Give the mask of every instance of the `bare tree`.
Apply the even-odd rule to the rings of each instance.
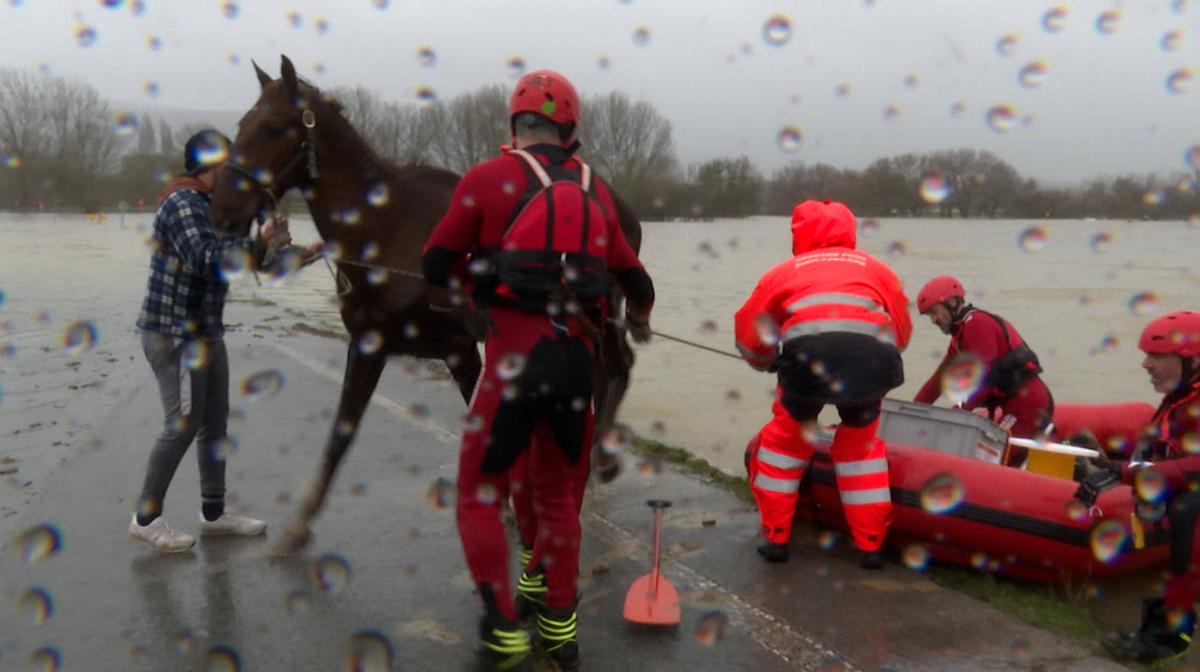
[[[413,105],[403,105],[382,99],[375,93],[363,87],[331,89],[328,96],[336,100],[346,118],[382,158],[401,164],[416,164],[430,161],[432,157],[431,146],[438,129],[436,124],[437,114],[433,109],[419,109]]]
[[[593,97],[584,101],[579,136],[584,148],[581,153],[637,210],[649,208],[665,186],[676,175],[678,164],[674,151],[671,124],[648,102],[633,102],[624,93],[614,92],[604,96]]]
[[[137,147],[138,154],[154,154],[157,148],[157,146],[153,121],[149,114],[144,114],[140,123]]]
[[[496,155],[498,147],[509,139],[510,133],[508,114],[508,91],[504,85],[489,85],[470,93],[458,96],[445,105],[436,105],[427,112],[436,132],[429,151],[432,160],[446,169],[461,173],[477,163]]]

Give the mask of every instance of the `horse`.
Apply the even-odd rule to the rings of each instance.
[[[428,285],[419,271],[422,245],[447,209],[460,176],[438,168],[418,165],[396,166],[378,157],[342,113],[338,102],[298,76],[290,59],[282,55],[281,78],[275,81],[253,62],[260,85],[260,97],[239,122],[237,134],[212,195],[213,224],[224,234],[247,236],[260,212],[276,208],[279,199],[293,188],[301,192],[324,244],[326,258],[335,261],[341,318],[350,337],[339,405],[318,471],[272,552],[288,556],[304,548],[312,538],[311,524],[322,507],[338,467],[348,451],[390,354],[442,360],[468,404],[483,364],[476,342],[484,336],[480,318],[460,295]],[[612,429],[634,359],[623,321],[614,319],[602,328],[595,400],[597,437]],[[618,214],[624,234],[635,251],[641,247],[641,224],[631,208],[617,197]],[[596,450],[593,466],[605,482],[616,476],[619,462],[611,450]],[[624,299],[616,288],[608,299],[610,315],[619,315]]]

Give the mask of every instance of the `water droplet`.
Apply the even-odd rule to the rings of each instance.
[[[1113,241],[1113,235],[1108,232],[1098,232],[1092,236],[1089,242],[1089,245],[1093,252],[1097,252],[1098,253],[1107,251]]]
[[[352,574],[350,564],[346,559],[335,553],[326,553],[319,557],[314,564],[312,575],[316,588],[320,591],[334,595],[341,593],[348,585]]]
[[[1057,33],[1062,31],[1065,27],[1066,18],[1068,14],[1067,8],[1060,6],[1056,6],[1046,11],[1042,17],[1042,25],[1044,30],[1049,33]]]
[[[907,253],[907,245],[902,241],[891,241],[886,248],[886,252],[889,256],[896,257],[904,257]]]
[[[705,320],[700,325],[700,332],[707,335],[715,335],[718,331],[718,324],[713,320]]]
[[[426,107],[430,106],[437,101],[437,97],[433,89],[427,86],[419,86],[414,92],[414,96],[422,107]]]
[[[214,646],[205,654],[202,665],[203,672],[240,672],[242,668],[239,654],[231,645],[222,644]]]
[[[157,97],[160,92],[160,88],[157,82],[150,80],[145,80],[143,83],[143,92],[149,97]]]
[[[1130,313],[1136,315],[1147,315],[1156,311],[1158,298],[1154,292],[1137,292],[1129,300],[1127,306]]]
[[[136,133],[139,127],[138,116],[124,112],[118,112],[113,116],[112,125],[112,132],[119,137],[129,137]]]
[[[1190,146],[1186,149],[1183,156],[1184,164],[1192,170],[1196,171],[1200,171],[1200,144]]]
[[[394,649],[390,639],[382,632],[373,629],[359,630],[351,637],[347,661],[348,669],[354,672],[387,672],[393,669]]]
[[[650,30],[646,27],[640,27],[635,29],[632,35],[632,39],[635,46],[642,47],[646,46],[650,40]]]
[[[1039,226],[1035,225],[1027,228],[1018,235],[1017,242],[1019,248],[1025,252],[1037,252],[1045,249],[1048,243],[1048,236],[1046,230]]]
[[[286,12],[286,18],[293,28],[299,28],[302,24],[302,17],[300,13],[294,10]]]
[[[390,197],[388,185],[382,181],[374,185],[368,192],[366,197],[368,204],[374,207],[383,207],[388,204]]]
[[[951,116],[956,118],[961,116],[965,113],[966,109],[966,104],[960,101],[952,104],[950,108],[950,112]]]
[[[16,599],[16,608],[21,611],[29,610],[33,625],[42,625],[53,616],[54,606],[52,596],[45,588],[37,586],[27,590]]]
[[[953,185],[939,172],[934,172],[926,175],[921,181],[918,188],[918,194],[926,203],[933,204],[937,204],[941,203],[951,196],[954,192]]]
[[[1185,67],[1174,71],[1168,75],[1165,82],[1167,90],[1173,94],[1179,94],[1184,93],[1189,89],[1194,77],[1192,69]]]
[[[45,646],[35,650],[30,654],[29,659],[31,665],[38,667],[43,672],[55,672],[59,669],[62,659],[62,655],[56,647],[52,646]]]
[[[900,107],[894,104],[890,104],[885,107],[883,114],[884,120],[887,122],[894,122],[899,119],[901,112]]]
[[[791,21],[788,15],[780,13],[770,17],[763,26],[763,37],[767,44],[774,46],[780,46],[785,44],[790,40],[792,27]]]
[[[755,327],[757,335],[764,345],[774,347],[780,340],[779,326],[769,313],[761,313],[755,317]]]
[[[1045,63],[1041,61],[1034,61],[1020,68],[1017,77],[1018,81],[1024,88],[1038,88],[1044,84],[1047,67]]]
[[[714,609],[705,612],[698,618],[695,629],[695,636],[698,643],[702,646],[710,647],[715,645],[724,637],[729,621],[728,616],[721,609]]]
[[[1004,104],[992,106],[985,114],[985,119],[988,126],[994,131],[998,133],[1005,133],[1013,129],[1016,125],[1018,120],[1018,115],[1011,106]]]
[[[871,218],[859,219],[859,235],[863,237],[872,237],[878,234],[879,230],[879,222],[875,219]]]
[[[243,395],[251,402],[274,397],[281,389],[285,381],[284,374],[276,369],[268,369],[252,374],[243,381],[241,389]]]
[[[95,29],[90,26],[84,24],[80,24],[75,27],[74,33],[76,42],[79,46],[84,48],[88,48],[94,45],[98,38],[98,34]]]
[[[1104,520],[1092,528],[1090,535],[1090,544],[1093,555],[1096,559],[1106,564],[1111,564],[1121,555],[1128,539],[1128,534],[1120,521],[1114,520]]]
[[[502,356],[496,366],[496,373],[501,380],[510,381],[518,377],[523,371],[527,362],[524,354],[517,352],[510,352]]]
[[[456,487],[454,482],[444,477],[439,477],[430,487],[426,496],[426,500],[431,507],[439,510],[444,509],[452,505],[454,501],[456,493]]]
[[[384,10],[388,8],[389,4],[389,0],[373,0],[373,3],[378,10]]]
[[[904,87],[911,89],[916,89],[919,84],[919,77],[915,74],[910,74],[905,77],[904,82]]]
[[[433,48],[427,45],[423,45],[417,49],[417,62],[422,67],[434,67],[437,63],[437,56]]]
[[[181,361],[184,366],[190,370],[194,371],[202,369],[207,366],[209,353],[208,344],[202,340],[188,340],[183,344],[181,352]]]
[[[210,448],[212,457],[218,461],[225,461],[237,453],[237,443],[235,438],[231,436],[226,436],[214,442]]]
[[[1100,34],[1105,35],[1112,34],[1117,30],[1121,17],[1121,11],[1113,9],[1105,11],[1098,15],[1095,22],[1096,29]]]
[[[329,30],[329,22],[324,18],[317,18],[314,23],[314,27],[317,33],[321,35],[327,34]]]
[[[93,347],[97,339],[97,329],[92,322],[84,320],[78,320],[68,323],[61,334],[60,342],[62,346],[69,354],[78,355],[88,351]]]
[[[1134,480],[1135,491],[1139,499],[1148,502],[1161,502],[1166,493],[1167,485],[1164,476],[1158,471],[1154,469],[1141,469],[1136,472]]]
[[[230,283],[242,277],[251,266],[251,259],[250,252],[242,247],[230,247],[223,252],[218,265],[219,274],[225,282]]]
[[[4,152],[6,153],[0,153],[0,165],[3,165],[5,168],[14,170],[20,168],[22,161],[20,155],[13,153]]]
[[[792,153],[798,150],[802,146],[803,137],[801,129],[796,126],[786,126],[778,131],[776,143],[781,150],[788,153]]]
[[[1015,34],[1010,34],[1003,35],[997,42],[995,48],[998,54],[1006,57],[1014,54],[1020,38]]]
[[[939,515],[950,513],[962,503],[964,496],[964,487],[962,483],[953,473],[943,472],[932,477],[923,485],[920,497],[921,505],[924,510],[932,514]]]
[[[509,78],[516,79],[520,77],[525,73],[527,66],[525,59],[517,55],[512,55],[505,60],[505,69],[506,73]]]
[[[834,92],[835,96],[840,98],[844,98],[848,96],[851,91],[851,87],[848,83],[842,82],[835,86]]]
[[[380,332],[372,329],[364,333],[358,338],[357,346],[361,354],[370,355],[378,352],[383,345],[384,339]]]
[[[598,68],[602,70],[606,70],[611,66],[611,62],[608,56],[602,54],[597,58],[596,63]]]
[[[1105,353],[1115,351],[1119,343],[1117,336],[1110,333],[1103,336],[1097,348],[1096,352]],[[1118,439],[1121,437],[1113,437]]]
[[[942,391],[953,404],[958,404],[963,402],[976,392],[983,381],[986,367],[979,357],[970,353],[962,353],[954,358],[943,370],[941,377]]]
[[[923,571],[928,568],[929,558],[929,553],[926,547],[920,544],[911,544],[903,549],[902,554],[902,560],[905,566],[916,571]]]
[[[162,45],[161,39],[152,34],[147,34],[146,39],[146,43],[149,49],[153,51],[157,51],[161,49]]]
[[[308,611],[311,606],[311,596],[307,590],[295,590],[288,593],[285,599],[285,606],[290,615],[294,616]]]
[[[1066,505],[1066,512],[1069,519],[1076,522],[1086,522],[1089,518],[1088,506],[1075,499],[1070,499]]]
[[[430,408],[426,405],[421,403],[412,403],[407,409],[409,417],[415,420],[418,420],[428,418],[431,414]]]
[[[239,13],[239,7],[237,3],[232,0],[225,0],[222,2],[221,9],[226,19],[236,19]]]
[[[837,534],[831,530],[822,530],[817,537],[817,541],[820,548],[827,551],[831,550],[836,547],[837,539]]]
[[[1168,52],[1177,50],[1182,40],[1182,31],[1178,30],[1171,30],[1164,33],[1161,39],[1160,44],[1161,49]]]

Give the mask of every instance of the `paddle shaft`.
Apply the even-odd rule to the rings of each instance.
[[[654,513],[653,563],[652,568],[652,572],[654,579],[654,590],[653,594],[655,599],[657,598],[660,574],[659,570],[660,562],[660,548],[661,526],[663,511],[661,508],[655,508]]]
[[[1008,438],[1008,444],[1018,447],[1060,454],[1086,457],[1091,458],[1096,458],[1100,457],[1100,453],[1096,450],[1057,443],[1049,442],[1040,442],[1035,440],[1013,437]]]

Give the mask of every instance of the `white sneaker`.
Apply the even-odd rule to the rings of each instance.
[[[227,511],[215,520],[209,521],[204,518],[203,513],[199,514],[200,522],[200,533],[208,535],[224,535],[255,536],[265,532],[267,525],[265,521]]]
[[[163,553],[179,553],[189,550],[195,543],[195,538],[185,533],[175,530],[168,525],[165,519],[161,514],[146,526],[139,526],[135,512],[129,527],[129,533],[133,538],[148,543],[156,550]]]

